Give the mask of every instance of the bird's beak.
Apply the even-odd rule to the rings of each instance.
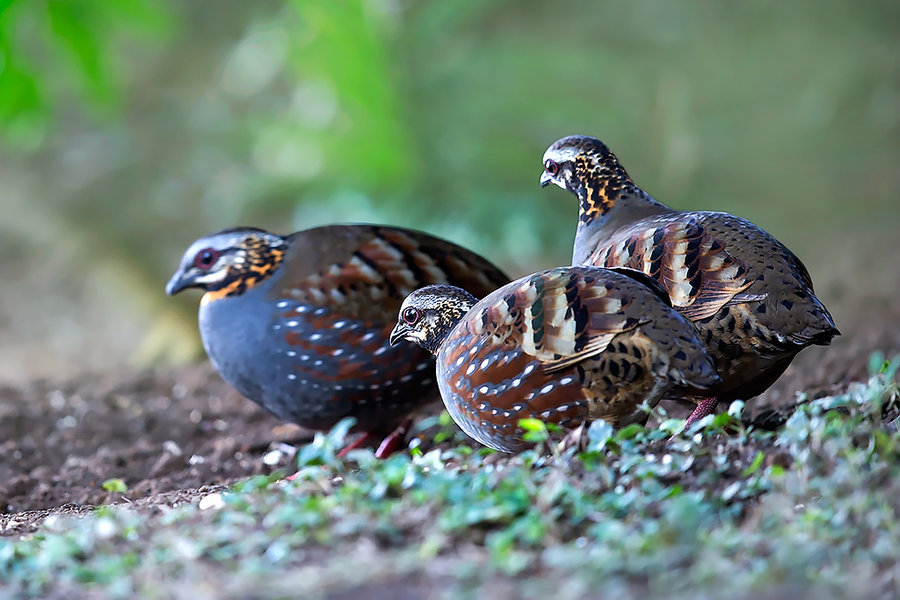
[[[392,331],[389,338],[389,342],[392,347],[402,340],[405,339],[405,334],[409,331],[409,327],[399,321]]]
[[[193,279],[188,277],[183,277],[181,268],[171,278],[166,286],[166,293],[171,296],[176,294],[186,288],[191,286]]]
[[[546,170],[542,172],[540,179],[540,186],[545,187],[551,183],[552,183],[552,177]]]

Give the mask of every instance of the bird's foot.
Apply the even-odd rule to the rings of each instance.
[[[697,406],[685,422],[685,428],[690,427],[695,422],[709,415],[714,413],[718,400],[715,396],[714,397],[706,398],[700,401]]]
[[[714,413],[718,402],[717,398],[711,396],[700,401],[694,410],[685,422],[684,426],[677,432],[668,439],[669,444],[677,439],[679,434],[687,430],[692,424],[709,415]]]
[[[392,432],[381,442],[375,452],[376,458],[383,459],[398,451],[404,440],[413,420],[408,417]]]

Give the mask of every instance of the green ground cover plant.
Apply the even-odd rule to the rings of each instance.
[[[344,423],[299,450],[296,479],[284,482],[279,474],[252,478],[194,504],[145,515],[119,506],[100,508],[85,518],[54,518],[28,539],[0,541],[0,576],[5,590],[37,596],[80,593],[105,597],[325,597],[356,582],[370,593],[394,594],[396,589],[430,597],[476,597],[491,591],[535,598],[564,592],[567,597],[766,597],[774,592],[804,596],[890,597],[898,591],[897,557],[900,553],[900,414],[895,376],[899,363],[874,356],[869,381],[850,384],[843,394],[800,402],[781,429],[771,433],[741,424],[741,403],[685,432],[678,431],[682,421],[664,419],[658,428],[627,427],[616,432],[602,422],[588,428],[586,448],[560,450],[548,441],[513,457],[461,444],[444,416],[435,437],[448,439],[431,451],[412,450],[379,462],[368,450],[356,451],[343,461],[336,454],[350,424]],[[545,432],[531,424],[538,439]]]

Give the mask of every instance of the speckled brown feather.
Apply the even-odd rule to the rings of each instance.
[[[450,414],[466,433],[485,445],[509,452],[525,447],[517,421],[528,416],[571,429],[589,419],[603,418],[617,426],[646,419],[646,414],[637,408],[644,400],[653,407],[664,394],[696,393],[719,381],[711,361],[690,324],[648,288],[628,276],[605,269],[584,267],[554,269],[522,278],[494,292],[476,304],[450,332],[438,349],[437,368],[439,387]]]
[[[689,320],[703,319],[714,314],[726,304],[764,299],[765,295],[741,294],[754,283],[749,277],[747,266],[729,254],[721,240],[713,238],[698,218],[685,218],[681,215],[656,217],[651,224],[643,220],[630,227],[624,227],[613,234],[606,243],[599,247],[587,258],[586,263],[598,266],[623,266],[640,270],[658,280],[668,291],[672,304]]]
[[[713,392],[722,400],[751,397],[762,392],[778,378],[798,351],[810,344],[827,344],[838,332],[828,311],[814,294],[811,278],[803,263],[783,245],[753,223],[725,213],[675,211],[661,204],[635,185],[607,147],[593,138],[573,136],[556,141],[545,154],[544,160],[562,161],[559,178],[544,174],[541,184],[554,183],[576,194],[581,201],[573,260],[575,264],[631,267],[654,277],[665,287],[675,308],[693,322],[716,364],[723,381]],[[617,190],[597,200],[590,190]]]
[[[400,302],[413,290],[424,285],[451,282],[481,291],[495,289],[506,277],[498,277],[498,270],[487,261],[455,245],[419,232],[390,227],[358,225],[354,226],[333,226],[303,231],[290,237],[291,245],[281,286],[272,294],[325,307],[337,307],[361,318],[382,320],[389,313],[393,323]]]

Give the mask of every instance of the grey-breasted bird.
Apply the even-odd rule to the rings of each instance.
[[[166,289],[170,295],[192,287],[204,290],[199,312],[200,333],[209,358],[224,380],[246,397],[283,419],[316,430],[328,429],[344,417],[356,417],[356,429],[365,434],[349,447],[355,447],[372,437],[388,435],[377,454],[388,455],[402,438],[409,413],[437,398],[432,357],[413,344],[390,345],[388,338],[403,298],[422,285],[445,283],[465,286],[485,295],[509,279],[491,263],[462,247],[417,231],[375,225],[335,225],[304,230],[284,237],[256,228],[232,228],[198,239],[188,249]]]

